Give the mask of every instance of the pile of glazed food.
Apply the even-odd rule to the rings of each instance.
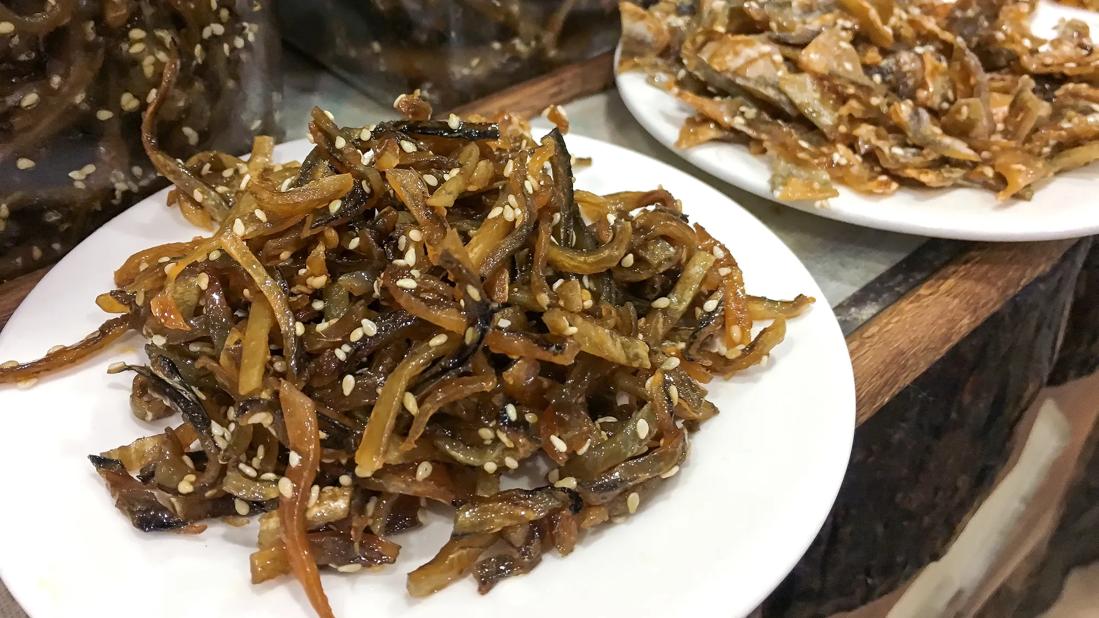
[[[930,187],[969,186],[995,191],[999,199],[1029,199],[1041,181],[1099,160],[1099,54],[1086,25],[1078,21],[1064,21],[1052,41],[1035,36],[1028,25],[1038,0],[822,0],[790,2],[663,0],[647,10],[625,1],[621,6],[623,19],[622,70],[646,70],[651,83],[674,94],[694,111],[681,130],[677,145],[686,148],[716,140],[742,144],[771,162],[773,194],[781,200],[825,200],[838,195],[836,183],[870,194],[892,194],[902,185]]]
[[[317,572],[323,566],[347,573],[396,561],[400,533],[419,527],[425,500],[454,508],[453,536],[436,557],[408,574],[408,593],[427,596],[470,572],[484,593],[505,577],[529,572],[547,550],[570,554],[583,531],[630,515],[685,461],[689,433],[717,413],[702,384],[761,363],[785,336],[785,323],[814,302],[808,297],[779,301],[748,295],[733,254],[699,225],[690,224],[678,201],[664,190],[597,195],[574,189],[571,158],[559,128],[537,142],[516,117],[429,120],[431,108],[417,96],[404,96],[396,104],[406,119],[364,127],[339,127],[324,110],[313,110],[308,132],[315,146],[302,163],[274,164],[270,139],[258,138],[248,159],[207,151],[180,163],[155,143],[158,98],[145,118],[146,146],[158,169],[175,184],[168,201],[195,223],[217,227],[211,236],[149,248],[131,256],[115,273],[116,288],[96,301],[114,317],[87,339],[29,363],[0,365],[0,382],[24,381],[79,361],[131,330],[146,338],[147,366],[112,365],[110,372],[133,371],[131,410],[141,421],[182,420],[161,432],[90,458],[124,514],[141,530],[201,533],[207,519],[259,516],[259,546],[250,559],[253,583],[294,573],[320,616],[332,615]],[[532,488],[501,490],[501,476],[535,473],[546,478]],[[160,95],[171,91],[170,69]]]

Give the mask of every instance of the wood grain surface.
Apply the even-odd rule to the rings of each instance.
[[[978,326],[1037,276],[1049,270],[1076,241],[1063,240],[1033,243],[987,243],[975,245],[866,323],[847,338],[855,376],[857,407],[857,423],[861,425],[902,389],[925,371],[949,349]]]

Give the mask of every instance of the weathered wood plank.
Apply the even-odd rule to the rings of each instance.
[[[848,346],[854,367],[859,424],[864,423],[896,395],[941,358],[948,351],[1038,276],[1050,270],[1077,240],[1021,244],[1005,243],[976,245],[941,269],[848,337]]]

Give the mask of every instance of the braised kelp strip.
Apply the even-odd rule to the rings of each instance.
[[[249,561],[253,583],[293,573],[320,617],[332,614],[318,575],[325,568],[347,573],[396,561],[398,534],[419,528],[421,503],[428,500],[454,510],[453,536],[435,558],[408,575],[409,594],[424,596],[470,574],[484,593],[504,579],[533,570],[547,551],[573,552],[584,530],[627,516],[665,479],[674,475],[687,454],[687,434],[716,413],[702,383],[760,363],[785,336],[785,324],[814,302],[808,297],[779,301],[745,294],[743,276],[729,249],[687,218],[675,198],[662,189],[601,196],[575,190],[566,139],[559,130],[537,142],[515,117],[398,121],[370,127],[342,127],[319,108],[309,119],[315,147],[303,163],[273,163],[270,139],[257,139],[248,162],[214,151],[180,164],[148,141],[151,156],[177,184],[169,202],[216,227],[211,236],[147,249],[132,256],[115,273],[116,288],[96,300],[112,316],[94,337],[34,362],[0,367],[0,382],[17,382],[79,361],[131,329],[146,338],[147,366],[112,365],[110,372],[133,371],[131,408],[139,420],[176,419],[176,426],[91,458],[122,511],[142,530],[200,531],[206,518],[261,516],[258,548]],[[501,476],[540,462],[552,466],[545,480],[533,488],[501,490]],[[419,118],[426,104],[412,96],[398,107]],[[154,110],[170,98],[170,78]]]
[[[717,139],[746,145],[753,153],[768,156],[772,166],[771,189],[778,200],[826,200],[837,195],[836,184],[869,194],[891,194],[902,185],[933,187],[968,186],[994,191],[1000,199],[1028,199],[1042,182],[1059,173],[1099,162],[1099,53],[1084,22],[1065,20],[1051,41],[1034,36],[1028,25],[1038,0],[818,0],[806,2],[699,2],[692,0],[662,0],[645,9],[631,2],[621,2],[624,35],[621,70],[643,69],[653,84],[672,93],[696,112],[682,127],[677,146],[686,148]]]

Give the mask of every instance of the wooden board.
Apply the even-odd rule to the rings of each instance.
[[[1037,276],[1048,271],[1076,241],[1064,240],[1036,243],[984,243],[975,245],[932,275],[850,335],[847,339],[855,374],[858,420],[860,426],[905,387],[922,374],[954,345],[971,332]]]

